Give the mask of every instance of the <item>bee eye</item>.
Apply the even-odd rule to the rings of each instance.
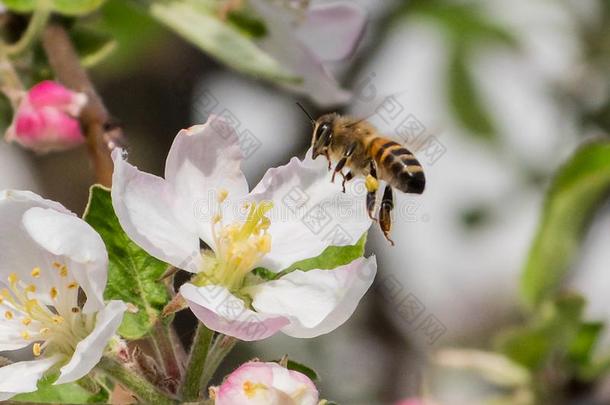
[[[326,139],[330,134],[331,130],[331,126],[327,123],[324,123],[319,126],[316,132],[316,141],[321,141],[326,144]]]

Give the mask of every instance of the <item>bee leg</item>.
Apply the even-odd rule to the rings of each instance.
[[[331,179],[331,182],[334,183],[336,174],[339,172],[341,172],[345,165],[347,161],[348,157],[344,157],[340,159],[335,168]]]
[[[365,184],[367,191],[366,201],[367,211],[370,218],[374,221],[377,221],[373,216],[376,204],[376,194],[379,188],[379,185],[377,177],[377,172],[375,164],[372,160],[370,166],[370,172],[367,176],[365,180]]]
[[[343,179],[342,183],[343,193],[347,192],[346,191],[346,187],[345,186],[346,182],[350,181],[354,177],[351,171],[344,175],[343,174]]]
[[[379,215],[379,221],[380,227],[385,237],[390,243],[393,247],[395,245],[394,241],[389,236],[391,229],[392,224],[391,213],[394,207],[393,198],[393,191],[390,185],[387,185],[385,188],[381,204]]]
[[[329,153],[327,150],[324,154],[327,159],[328,163],[328,170],[330,171],[332,168],[332,164]]]

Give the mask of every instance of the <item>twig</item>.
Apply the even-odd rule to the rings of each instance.
[[[97,182],[107,187],[111,186],[113,167],[113,163],[110,156],[111,146],[108,140],[110,133],[106,130],[109,119],[109,114],[89,78],[87,73],[83,68],[68,34],[61,24],[51,22],[43,31],[42,42],[50,64],[60,82],[72,89],[87,94],[88,102],[81,114],[81,120],[87,139],[88,150],[94,167]],[[121,131],[114,127],[113,131]]]

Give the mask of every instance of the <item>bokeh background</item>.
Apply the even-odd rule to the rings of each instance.
[[[323,396],[349,405],[392,404],[400,399],[423,394],[429,356],[441,347],[487,347],[495,331],[520,320],[519,276],[540,217],[543,195],[554,171],[585,139],[605,136],[610,129],[610,3],[606,0],[479,0],[391,1],[357,0],[368,12],[370,22],[357,52],[348,60],[330,67],[341,83],[355,94],[347,106],[322,109],[300,96],[227,69],[121,0],[109,0],[95,24],[106,25],[118,37],[118,47],[112,55],[93,69],[92,75],[109,110],[126,134],[131,161],[146,171],[161,175],[169,146],[178,130],[205,121],[210,111],[205,101],[211,94],[219,103],[219,110],[229,109],[261,144],[243,166],[250,184],[255,184],[269,167],[283,164],[293,155],[303,156],[310,141],[310,125],[294,103],[301,100],[314,115],[335,110],[363,117],[372,116],[387,96],[393,96],[403,114],[421,126],[423,137],[432,137],[443,152],[430,158],[421,147],[418,152],[427,174],[428,186],[423,196],[398,195],[394,230],[395,248],[388,245],[376,228],[370,233],[367,250],[377,255],[380,275],[354,315],[341,329],[317,339],[296,341],[280,335],[255,344],[242,344],[225,366],[226,370],[253,356],[276,360],[284,354],[313,366],[320,373]],[[84,149],[38,157],[13,145],[0,143],[0,188],[30,189],[82,213],[93,178]],[[595,217],[569,284],[588,298],[587,318],[609,321],[610,206]],[[378,113],[372,119],[386,135],[400,139],[396,129],[400,121],[385,122]],[[191,318],[182,315],[181,336],[188,342]],[[128,26],[116,22],[128,18]]]

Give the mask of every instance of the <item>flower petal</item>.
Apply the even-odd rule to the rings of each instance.
[[[156,176],[142,172],[125,161],[120,150],[115,150],[112,155],[114,162],[114,169],[112,191],[112,200],[114,209],[122,227],[130,238],[143,249],[153,256],[182,269],[196,272],[199,266],[199,241],[193,221],[187,222],[181,220],[182,214],[178,214],[178,199],[171,184]]]
[[[301,373],[287,369],[275,363],[249,362],[244,364],[230,374],[218,389],[216,396],[216,405],[248,404],[253,405],[280,405],[285,404],[314,405],[318,404],[318,392],[315,386],[309,378]],[[299,397],[296,403],[294,397]],[[245,388],[250,388],[247,392]]]
[[[330,4],[313,5],[308,11],[306,20],[297,28],[296,33],[301,42],[307,45],[321,60],[328,61],[342,60],[350,56],[361,39],[366,23],[366,14],[360,6],[350,2],[334,2]]]
[[[28,210],[23,216],[23,225],[30,236],[38,245],[53,255],[59,257],[63,257],[69,261],[68,266],[72,274],[85,293],[87,301],[83,308],[84,313],[94,312],[104,307],[103,294],[107,280],[108,255],[103,241],[97,232],[88,224],[76,216],[59,212],[52,209],[35,207]],[[51,288],[47,284],[44,288]]]
[[[68,363],[61,368],[60,372],[60,376],[54,384],[63,384],[78,380],[91,371],[97,364],[101,358],[108,342],[115,334],[122,321],[124,312],[128,309],[126,305],[123,301],[110,301],[105,308],[98,313],[95,327],[89,335],[78,343],[72,357]]]
[[[37,383],[44,373],[60,360],[61,356],[55,356],[38,360],[17,362],[0,368],[0,400],[3,401],[8,399],[17,394],[22,393],[33,392],[37,390]]]
[[[180,289],[180,293],[187,301],[194,314],[209,328],[215,331],[246,341],[262,340],[274,334],[283,327],[289,324],[289,320],[282,316],[260,314],[245,307],[244,302],[230,293],[225,287],[213,285],[198,287],[190,283],[184,283]]]
[[[315,53],[295,35],[293,21],[284,8],[265,0],[251,0],[249,3],[260,16],[267,22],[268,34],[261,40],[260,47],[271,55],[286,68],[293,72],[303,80],[297,85],[284,86],[294,91],[306,94],[314,100],[318,105],[325,106],[347,103],[352,95],[347,91],[343,90],[322,64]]]
[[[247,289],[253,298],[252,306],[261,313],[269,315],[280,315],[290,318],[291,324],[283,328],[283,332],[293,337],[308,338],[325,334],[335,329],[345,322],[354,311],[358,303],[373,282],[376,272],[376,262],[375,257],[358,259],[347,265],[331,270],[294,271],[279,279],[254,286]]]
[[[273,208],[269,215],[271,222],[270,232],[272,239],[271,251],[262,260],[261,265],[273,271],[280,271],[300,260],[315,257],[322,253],[324,249],[331,245],[340,246],[355,244],[372,224],[366,210],[365,195],[349,191],[343,194],[340,180],[333,184],[324,159],[320,158],[314,161],[308,156],[304,161],[294,158],[286,165],[268,171],[248,198],[259,201],[273,201]],[[353,190],[364,190],[363,179],[356,178],[350,182]]]
[[[68,215],[74,215],[60,204],[43,198],[28,191],[5,190],[0,192],[0,229],[4,230],[0,235],[0,250],[2,257],[0,261],[0,282],[5,281],[10,273],[17,272],[21,278],[29,277],[31,270],[35,267],[41,266],[47,263],[49,254],[37,244],[33,242],[30,236],[22,225],[22,217],[25,212],[34,207],[50,208]]]
[[[166,180],[172,184],[176,193],[181,199],[180,211],[189,216],[185,220],[196,224],[200,238],[213,248],[210,223],[216,211],[217,201],[220,190],[226,190],[231,200],[241,200],[248,192],[248,185],[245,177],[240,168],[243,157],[236,132],[224,119],[212,115],[204,125],[197,125],[179,132],[175,139],[168,155],[165,172]]]

